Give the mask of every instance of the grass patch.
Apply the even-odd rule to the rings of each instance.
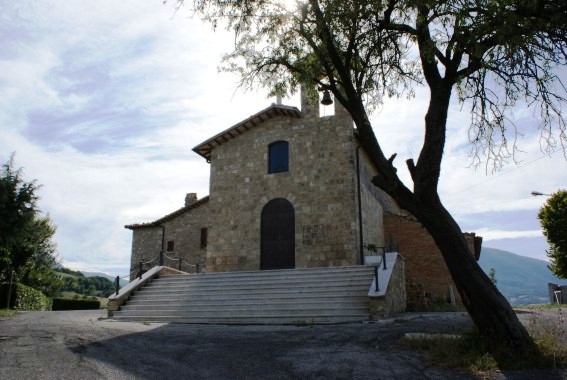
[[[538,304],[528,305],[516,306],[512,308],[515,310],[529,310],[531,311],[545,309],[561,309],[566,307],[566,305],[564,304],[559,304],[553,303],[555,304]]]
[[[88,296],[77,293],[75,292],[66,291],[62,292],[58,292],[58,298],[73,299],[97,299],[99,300],[101,305],[101,309],[106,309],[107,307],[108,302],[108,298],[104,297],[92,296]]]
[[[439,336],[411,338],[405,337],[400,341],[403,346],[425,353],[429,365],[448,368],[458,368],[472,373],[487,372],[491,372],[498,369],[498,364],[494,358],[485,350],[481,341],[478,335],[471,331],[457,338],[452,338]]]
[[[514,370],[530,368],[567,368],[567,346],[558,340],[556,336],[552,335],[533,337],[539,352],[528,355],[524,358],[515,357],[504,347],[496,347],[488,343],[475,331],[469,331],[457,338],[443,337],[403,337],[400,342],[403,346],[425,353],[429,365],[447,368],[457,368],[476,375],[491,373],[501,370]]]
[[[0,309],[0,317],[9,317],[15,315],[17,311],[8,309]]]

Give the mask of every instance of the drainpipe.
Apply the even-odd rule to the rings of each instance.
[[[164,248],[165,230],[165,226],[162,225],[158,227],[161,227],[162,231],[161,247],[159,259],[159,265],[162,266],[163,266],[163,258]]]
[[[364,265],[363,237],[363,230],[362,213],[361,190],[360,166],[359,150],[362,146],[360,144],[356,149],[356,164],[357,176],[358,198],[358,204],[359,226],[359,245],[360,265]]]

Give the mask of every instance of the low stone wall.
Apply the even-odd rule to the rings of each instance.
[[[394,263],[387,263],[393,266],[391,276],[384,294],[380,296],[370,296],[369,304],[370,314],[373,319],[384,317],[405,311],[407,306],[405,279],[405,266],[404,259],[398,254],[396,254]]]

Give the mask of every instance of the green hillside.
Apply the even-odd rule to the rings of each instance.
[[[74,271],[62,266],[55,269],[56,272],[60,273],[61,278],[63,281],[63,286],[61,290],[62,293],[69,292],[85,296],[93,296],[105,298],[112,294],[115,290],[115,284],[107,278],[100,276],[86,277],[79,271]]]
[[[559,284],[567,284],[567,280],[561,280],[555,277],[547,267],[548,262],[518,255],[510,252],[487,247],[483,247],[480,258],[479,263],[482,269],[488,274],[490,268],[494,268],[498,288],[509,301],[514,306],[533,304],[544,304],[549,302],[547,286],[548,282]]]
[[[108,274],[101,272],[91,272],[81,271],[81,272],[84,276],[85,277],[103,277],[108,279],[114,283],[115,279],[116,278]],[[129,281],[125,279],[120,279],[119,284],[120,282],[120,288],[124,287],[125,286],[129,283]]]

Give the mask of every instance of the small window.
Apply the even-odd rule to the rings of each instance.
[[[171,240],[167,242],[167,252],[173,252],[174,250],[174,242],[175,241]]]
[[[273,143],[269,145],[268,150],[268,174],[284,172],[289,172],[289,146],[288,142],[284,141],[279,141]]]
[[[205,226],[205,228],[201,228],[200,244],[200,248],[203,249],[207,247],[207,240],[208,230]]]

